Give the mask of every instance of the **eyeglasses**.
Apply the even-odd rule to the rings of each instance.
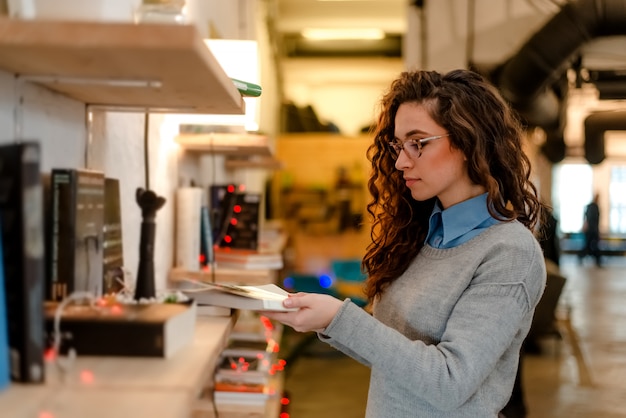
[[[423,149],[424,144],[430,141],[445,137],[450,135],[447,133],[440,135],[432,136],[424,138],[416,139],[410,139],[402,141],[396,139],[388,143],[390,151],[394,159],[397,159],[399,156],[401,151],[404,150],[411,159],[417,159],[421,157]]]

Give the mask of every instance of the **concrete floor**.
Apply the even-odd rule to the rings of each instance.
[[[526,403],[529,411],[527,418],[609,418],[626,417],[626,258],[610,258],[601,269],[591,263],[580,265],[574,256],[563,256],[561,262],[561,270],[567,281],[560,300],[559,323],[562,339],[548,339],[541,342],[542,353],[526,356],[523,367],[523,379]],[[315,340],[288,364],[285,385],[291,399],[288,410],[290,418],[363,418],[369,377],[368,369]],[[285,335],[284,347],[288,348],[305,336],[288,330]]]

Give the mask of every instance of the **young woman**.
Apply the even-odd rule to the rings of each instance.
[[[477,74],[466,70],[455,70],[444,75],[431,71],[404,72],[395,80],[382,100],[374,141],[367,152],[373,168],[368,185],[372,199],[367,208],[372,218],[372,239],[362,263],[369,276],[365,290],[372,304],[372,316],[348,300],[341,301],[327,295],[299,293],[287,298],[284,306],[300,308],[292,312],[271,313],[267,315],[300,331],[316,331],[325,342],[372,368],[366,415],[371,418],[394,417],[496,417],[509,399],[515,379],[521,345],[529,329],[535,307],[543,291],[546,277],[543,253],[532,231],[544,208],[530,179],[530,163],[523,151],[523,131],[513,112],[494,87]]]

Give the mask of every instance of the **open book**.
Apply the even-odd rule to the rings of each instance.
[[[227,307],[235,309],[241,309],[259,311],[292,311],[298,309],[290,309],[286,308],[282,305],[282,301],[288,297],[288,292],[274,284],[268,284],[255,286],[245,285],[236,285],[228,283],[217,283],[200,281],[189,279],[182,282],[179,290],[195,300],[197,304],[213,305]]]

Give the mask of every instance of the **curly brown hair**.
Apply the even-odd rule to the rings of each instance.
[[[468,70],[454,70],[446,74],[430,71],[403,72],[392,84],[380,103],[380,111],[374,132],[374,142],[368,147],[367,156],[372,165],[368,186],[372,199],[366,207],[372,220],[371,241],[367,248],[362,267],[367,273],[366,293],[370,301],[379,296],[390,283],[402,274],[423,246],[428,230],[428,220],[437,198],[421,201],[413,199],[400,171],[395,168],[395,161],[388,149],[388,144],[394,137],[395,117],[400,105],[409,102],[423,104],[432,119],[449,133],[451,145],[464,153],[469,177],[475,183],[485,187],[488,194],[487,201],[491,215],[503,221],[517,220],[532,230],[539,221],[544,205],[539,199],[536,187],[530,182],[531,164],[523,150],[524,130],[517,115],[501,96],[496,88],[480,75]]]

